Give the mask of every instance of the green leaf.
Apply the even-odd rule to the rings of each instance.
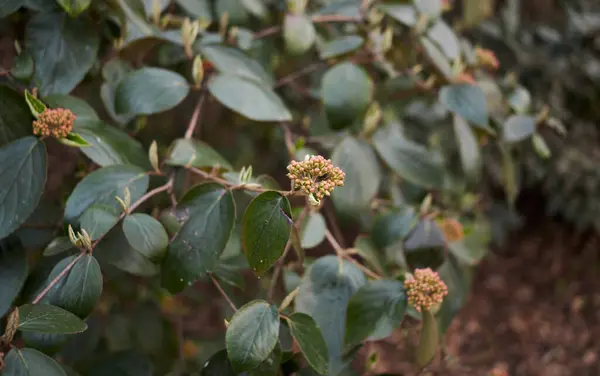
[[[87,254],[76,260],[73,266],[48,292],[39,303],[52,304],[73,313],[81,318],[87,317],[92,311],[96,305],[101,295],[103,286],[103,280],[100,267],[94,256]],[[38,293],[48,286],[64,269],[76,259],[79,255],[74,255],[65,258],[55,265],[48,277],[43,285],[39,287]]]
[[[3,317],[11,307],[14,300],[19,294],[27,276],[28,272],[27,254],[15,237],[10,237],[0,240],[0,317]]]
[[[202,369],[201,376],[239,376],[233,370],[227,354],[227,350],[223,349],[212,355],[204,365]]]
[[[96,240],[103,236],[115,226],[118,221],[119,213],[114,208],[101,205],[94,205],[85,210],[79,219],[81,228],[87,231],[92,241]]]
[[[386,275],[386,269],[385,271],[383,256],[377,248],[371,239],[368,235],[359,235],[356,239],[354,245],[354,249],[358,250],[358,254],[367,262],[367,264],[371,267],[378,273],[382,275]]]
[[[7,86],[0,85],[0,147],[5,145],[22,137],[25,137],[32,134],[32,121],[34,120],[28,107],[22,96]]]
[[[33,57],[35,64],[35,72],[33,80],[37,84],[40,95],[45,96],[51,93],[57,93],[66,94],[70,92],[81,82],[96,60],[99,46],[99,37],[95,30],[90,27],[89,21],[82,17],[72,18],[64,12],[41,12],[34,15],[28,22],[25,34],[25,45],[28,51]]]
[[[285,247],[289,239],[292,224],[290,203],[286,197],[275,191],[269,191],[261,194],[254,198],[247,208],[243,218],[242,233],[242,245],[250,266],[258,275],[262,275],[273,266],[276,261],[282,256]]]
[[[436,18],[440,16],[442,11],[442,4],[441,0],[416,0],[413,2],[417,11],[422,14],[429,18]]]
[[[230,163],[209,145],[201,141],[181,138],[174,141],[170,148],[166,162],[168,164],[178,166],[190,166],[198,168],[208,168],[219,167],[228,170],[232,170],[233,169]]]
[[[292,335],[297,342],[308,363],[321,375],[327,375],[329,358],[327,344],[324,339],[320,329],[314,319],[309,315],[302,313],[293,313],[287,320]]]
[[[61,6],[71,17],[75,17],[87,9],[91,5],[91,0],[56,0]]]
[[[84,140],[92,146],[81,149],[82,152],[95,163],[103,167],[121,164],[133,164],[146,169],[150,168],[146,152],[140,142],[130,136],[125,132],[113,126],[106,124],[101,121],[89,121],[74,127]]]
[[[458,147],[461,163],[463,170],[468,176],[476,177],[480,174],[481,161],[480,148],[475,133],[462,117],[458,115],[454,115],[453,123],[454,133]]]
[[[208,0],[176,0],[177,4],[181,6],[185,12],[199,19],[203,19],[208,21],[212,21],[212,13],[210,4]]]
[[[196,186],[186,193],[180,202],[180,206],[190,217],[177,234],[169,246],[166,257],[163,263],[162,284],[171,292],[178,292],[200,278],[203,273],[213,271],[231,235],[235,220],[235,206],[231,192],[221,185],[213,183],[209,183]]]
[[[405,207],[400,209],[395,209],[385,214],[378,216],[373,224],[370,236],[377,248],[383,249],[405,238],[415,226],[418,220],[418,217],[412,207]]]
[[[130,245],[149,259],[157,259],[162,257],[166,251],[169,243],[169,238],[167,232],[159,221],[149,215],[142,213],[136,213],[131,215],[126,216],[123,222],[123,231]]]
[[[125,235],[121,226],[115,226],[95,248],[94,253],[98,260],[102,265],[103,269],[109,266],[113,266],[132,275],[144,277],[151,277],[156,275],[159,271],[158,266],[132,247]]]
[[[329,255],[320,258],[311,265],[302,279],[299,291],[295,301],[296,312],[305,313],[312,317],[321,330],[327,346],[329,355],[329,375],[336,375],[345,367],[346,363],[342,357],[347,305],[354,293],[367,281],[361,270],[346,260],[340,261],[337,256]]]
[[[444,181],[444,169],[441,157],[437,154],[430,152],[422,146],[411,141],[404,136],[399,128],[396,124],[391,123],[384,127],[379,128],[373,136],[373,143],[378,153],[388,166],[401,177],[414,184],[428,188],[432,188],[437,189],[442,188]]]
[[[406,26],[413,27],[417,22],[418,16],[415,7],[411,4],[406,5],[404,4],[377,4],[379,9],[392,18]]]
[[[99,121],[100,119],[95,110],[84,100],[75,96],[60,94],[54,94],[43,97],[43,101],[51,108],[63,108],[71,110],[76,117],[74,128],[77,129],[79,125],[95,121]]]
[[[535,117],[523,115],[512,115],[504,122],[502,135],[504,140],[507,142],[519,142],[524,140],[530,137],[535,133],[536,129],[536,121]]]
[[[292,116],[284,103],[276,93],[271,89],[247,78],[232,75],[218,74],[209,81],[208,88],[211,94],[222,104],[226,107],[252,120],[259,121],[288,121],[292,119]]]
[[[421,367],[423,367],[430,363],[434,358],[437,352],[438,344],[438,332],[437,323],[432,313],[426,310],[427,311],[422,312],[422,321],[419,344],[417,351],[417,364]]]
[[[54,239],[47,245],[43,253],[44,256],[47,257],[53,256],[69,250],[75,249],[75,247],[67,236],[63,236]]]
[[[328,42],[321,48],[320,54],[320,58],[324,60],[336,57],[347,54],[356,50],[360,48],[364,44],[364,40],[361,36],[357,35],[348,35],[339,37]]]
[[[543,137],[539,134],[538,133],[534,133],[532,137],[532,144],[536,152],[541,158],[545,159],[549,158],[552,154],[552,153],[546,142]]]
[[[40,100],[37,97],[33,96],[26,88],[25,93],[25,100],[30,109],[32,115],[36,118],[38,118],[40,114],[46,110],[46,105]]]
[[[437,45],[428,38],[424,36],[420,38],[421,45],[423,48],[425,53],[431,62],[442,76],[448,81],[452,82],[454,79],[454,74],[452,66],[451,67],[450,62],[446,56]]]
[[[321,83],[321,90],[322,100],[331,125],[333,129],[340,129],[348,127],[358,118],[364,114],[372,99],[374,90],[374,83],[364,69],[352,63],[347,62],[343,62],[332,67],[324,74]]]
[[[144,354],[137,350],[132,349],[128,349],[109,353],[101,357],[95,362],[92,365],[87,376],[150,376],[156,374],[152,361]]]
[[[33,76],[34,72],[34,64],[32,56],[27,51],[23,51],[22,53],[14,57],[13,65],[10,70],[11,75],[16,78],[20,80],[29,80]]]
[[[310,18],[305,15],[286,14],[283,23],[283,36],[285,43],[285,47],[287,52],[293,55],[300,55],[308,51],[314,43],[316,38],[316,30]]]
[[[435,22],[428,30],[427,35],[430,39],[436,42],[447,58],[453,61],[460,56],[461,49],[459,41],[456,35],[452,29],[447,23],[440,19]]]
[[[16,12],[20,7],[24,5],[24,0],[1,0],[0,3],[0,19],[4,18],[11,14],[12,13]]]
[[[248,372],[248,376],[279,376],[281,367],[282,359],[282,352],[279,343],[276,343],[276,346],[266,359],[257,367],[253,369]]]
[[[117,209],[121,209],[115,197],[125,197],[125,188],[129,189],[131,196],[131,201],[134,202],[141,198],[148,188],[149,178],[145,171],[138,167],[131,165],[114,165],[99,169],[89,174],[81,181],[77,185],[69,197],[66,204],[65,211],[65,219],[70,222],[75,221],[82,215],[84,211],[93,205],[103,205]]]
[[[488,110],[484,92],[479,86],[467,84],[453,84],[455,85],[445,86],[440,89],[439,97],[440,102],[450,111],[460,116],[467,121],[485,130],[490,131]]]
[[[40,375],[49,376],[67,376],[64,370],[51,358],[36,350],[29,348],[20,349],[13,347],[8,353],[5,358],[5,367],[2,374],[4,376],[36,376]]]
[[[188,95],[190,88],[186,79],[177,73],[165,69],[146,67],[128,74],[119,84],[116,90],[115,101],[117,114],[128,114],[149,115],[166,111],[178,105]]]
[[[463,263],[467,265],[475,265],[481,261],[488,252],[488,248],[491,237],[491,228],[489,223],[485,219],[481,218],[474,222],[469,231],[462,239],[449,243],[448,244],[448,248],[453,255]]]
[[[91,144],[89,143],[84,139],[77,133],[70,132],[65,138],[58,139],[59,142],[65,145],[73,147],[83,148],[91,146]]]
[[[26,304],[18,307],[19,315],[19,321],[18,330],[52,334],[71,334],[83,332],[87,329],[87,324],[75,315],[59,307],[46,304]]]
[[[240,308],[233,316],[226,332],[225,340],[228,356],[231,362],[233,369],[237,372],[250,370],[257,367],[268,358],[278,342],[279,328],[279,315],[276,307],[263,300],[254,300]]]
[[[378,191],[382,177],[381,171],[377,157],[371,147],[366,142],[347,135],[334,149],[331,158],[334,165],[340,167],[345,173],[345,179],[344,186],[336,188],[332,195],[333,202],[337,210],[344,213],[355,215],[361,211],[370,207],[371,201]]]
[[[45,185],[46,177],[47,157],[44,143],[34,137],[30,136],[15,141],[5,146],[0,149],[0,239],[5,237],[17,229],[33,213],[39,202]]]
[[[372,281],[360,288],[350,301],[348,305],[346,323],[345,344],[350,347],[356,346],[369,337],[372,340],[379,340],[388,337],[395,329],[399,328],[405,314],[407,307],[407,298],[403,284],[398,281],[379,280]]]
[[[304,248],[313,248],[320,244],[325,238],[325,234],[327,229],[325,220],[322,214],[318,212],[311,212],[302,223],[301,228],[301,246]]]
[[[211,44],[213,45],[200,45],[200,51],[203,57],[207,60],[221,73],[228,76],[238,76],[253,81],[262,86],[269,87],[273,86],[274,80],[263,68],[256,60],[252,59],[242,52],[235,48]]]

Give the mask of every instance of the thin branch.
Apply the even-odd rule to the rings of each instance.
[[[341,15],[331,14],[329,15],[321,15],[313,16],[311,19],[313,23],[343,22],[360,22],[363,20],[360,18]],[[275,34],[281,31],[282,27],[278,25],[261,30],[253,35],[255,40],[263,38],[267,36]]]
[[[284,251],[282,255],[279,259],[275,267],[272,277],[267,296],[267,301],[272,301],[276,286],[283,267],[284,261],[291,248],[292,243],[289,239],[285,247]]]
[[[220,184],[232,190],[244,190],[262,193],[269,191],[275,191],[273,190],[264,188],[259,186],[255,186],[246,184],[235,184],[231,182],[206,172],[193,167],[188,167],[187,169],[192,172],[206,179]],[[274,190],[279,193],[284,196],[303,196],[302,192],[296,191],[279,191]]]
[[[47,295],[48,292],[68,273],[73,267],[86,253],[82,251],[54,278],[44,290],[39,293],[33,301],[32,304],[38,304],[42,298]]]
[[[198,122],[202,106],[205,96],[204,91],[201,91],[200,94],[199,98],[187,128],[185,134],[184,138],[188,139],[192,138]]]
[[[287,84],[293,81],[298,78],[315,71],[323,67],[329,66],[325,63],[320,61],[311,64],[301,69],[290,74],[285,76],[278,80],[274,86],[274,88],[278,88]]]
[[[375,279],[381,279],[381,276],[367,268],[349,255],[339,244],[329,230],[326,230],[326,237],[328,241],[334,249],[339,257],[344,258],[352,263],[362,270],[366,274],[371,277]]]
[[[211,273],[209,273],[209,275],[213,283],[219,292],[227,302],[233,310],[234,312],[238,310],[224,290],[222,288],[218,281],[217,281]]]

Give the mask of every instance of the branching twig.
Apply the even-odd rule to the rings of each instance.
[[[233,310],[234,312],[238,311],[236,307],[224,290],[222,288],[219,283],[214,277],[213,275],[209,273],[212,282],[215,286],[219,292],[227,302]]]
[[[301,196],[304,194],[299,191],[279,191],[275,190],[247,184],[235,184],[231,182],[206,172],[193,167],[188,167],[188,170],[198,175],[203,177],[208,180],[218,183],[232,190],[244,190],[262,193],[269,191],[275,191],[279,193],[284,196]]]
[[[381,276],[367,268],[349,255],[339,244],[329,230],[326,230],[326,237],[328,241],[334,249],[336,253],[340,258],[344,258],[352,263],[358,267],[366,274],[371,277],[375,279],[381,279]]]
[[[311,19],[313,23],[341,22],[359,22],[363,21],[360,18],[341,15],[331,14],[333,15],[323,15],[313,16]],[[272,26],[255,33],[254,38],[255,40],[263,38],[270,35],[275,34],[281,31],[282,27],[278,25]]]

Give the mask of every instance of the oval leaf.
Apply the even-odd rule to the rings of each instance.
[[[536,122],[535,118],[531,116],[521,115],[513,115],[506,120],[503,125],[503,139],[507,142],[517,142],[522,141],[530,137],[535,133],[536,129]]]
[[[273,90],[254,81],[241,77],[230,75],[219,74],[209,82],[208,87],[211,94],[222,104],[226,107],[252,120],[259,121],[288,121],[292,119],[291,114],[281,99]]]
[[[84,332],[87,328],[87,324],[78,317],[70,312],[56,306],[45,304],[26,304],[18,307],[19,315],[19,323],[18,330],[23,331],[27,331],[51,334],[70,334]]]
[[[130,245],[149,259],[159,258],[166,250],[168,246],[169,240],[168,234],[160,222],[154,218],[144,213],[136,213],[125,217],[123,224],[123,231]]]
[[[404,317],[407,307],[407,298],[403,284],[398,281],[377,280],[369,282],[368,284],[360,288],[350,301],[348,305],[346,321],[345,344],[351,347],[356,346],[369,337],[373,340],[379,340],[388,337],[393,331],[399,327]]]
[[[178,292],[198,279],[204,273],[213,271],[230,237],[235,221],[235,206],[231,192],[221,185],[213,183],[207,183],[195,187],[182,198],[180,206],[190,217],[179,231],[175,238],[169,246],[166,258],[163,263],[162,284],[172,292]]]
[[[7,86],[0,85],[0,147],[5,145],[22,137],[25,137],[31,134],[31,124],[34,119],[29,109],[22,96]]]
[[[320,59],[328,59],[346,54],[354,51],[360,48],[363,44],[364,40],[361,36],[355,35],[347,35],[332,40],[326,43],[322,48],[320,52]]]
[[[308,315],[303,313],[295,313],[289,316],[288,322],[291,334],[292,334],[310,366],[322,375],[327,375],[329,365],[328,364],[329,358],[327,346],[322,334],[321,330],[317,325],[314,319]]]
[[[213,45],[204,45],[200,47],[203,58],[205,58],[222,74],[242,77],[268,87],[272,86],[274,82],[271,76],[267,74],[259,62],[255,61],[239,50],[235,48],[211,44]]]
[[[429,151],[420,145],[413,142],[404,137],[398,127],[394,124],[390,124],[379,129],[373,136],[373,143],[378,153],[388,166],[401,177],[414,184],[428,188],[440,188],[443,186],[444,172],[442,161],[440,156]]]
[[[232,318],[226,332],[225,341],[228,355],[234,370],[238,372],[250,370],[259,366],[263,361],[267,359],[277,344],[279,336],[279,315],[276,307],[263,300],[254,300],[239,309]]]
[[[89,21],[83,17],[73,18],[63,12],[41,12],[34,15],[27,24],[25,35],[25,46],[35,61],[35,71],[33,79],[37,84],[39,93],[43,96],[53,93],[68,94],[82,81],[86,73],[92,68],[97,56],[99,45],[98,33],[90,26]]]
[[[28,265],[25,251],[15,237],[10,237],[0,240],[0,317],[2,317],[7,313],[15,298],[20,292],[28,272]]]
[[[69,197],[66,204],[65,211],[65,219],[70,222],[75,221],[83,214],[83,212],[93,205],[104,205],[118,210],[121,209],[118,202],[115,198],[117,196],[121,198],[125,197],[125,188],[129,189],[131,196],[131,201],[135,202],[148,190],[149,178],[145,171],[136,166],[130,165],[114,165],[99,169],[89,174],[81,181],[77,185]]]
[[[96,240],[104,236],[118,221],[119,213],[113,208],[96,205],[87,209],[80,218],[80,223],[81,229],[87,231],[92,241]]]
[[[47,157],[44,143],[31,136],[16,140],[0,149],[0,239],[11,233],[31,215],[37,206],[45,186]]]
[[[190,166],[198,168],[209,168],[218,167],[229,170],[232,170],[230,163],[209,145],[199,140],[183,139],[178,139],[171,145],[166,163],[171,165],[180,166]]]
[[[322,98],[332,128],[337,129],[341,129],[350,126],[358,118],[363,115],[372,99],[374,87],[373,82],[365,70],[352,63],[345,62],[337,65],[329,69],[324,75],[321,82]]]
[[[168,70],[157,68],[143,68],[127,75],[119,84],[116,90],[115,101],[115,107],[118,114],[136,114],[149,115],[162,112],[171,109],[180,103],[189,93],[189,85],[184,77],[174,72]]]
[[[481,163],[480,148],[474,131],[469,126],[463,118],[458,115],[454,115],[454,120],[453,124],[455,137],[457,142],[463,171],[469,176],[475,177],[479,175]]]
[[[345,179],[344,186],[336,188],[332,195],[332,199],[337,210],[343,213],[354,215],[358,213],[362,210],[370,207],[371,201],[378,191],[382,177],[377,157],[370,146],[365,142],[352,137],[348,136],[334,149],[331,159],[333,164],[341,168],[345,173]]]
[[[299,55],[304,53],[309,50],[315,41],[316,35],[315,27],[310,19],[306,15],[286,14],[283,23],[283,35],[287,52],[293,55]]]
[[[14,346],[5,358],[5,367],[2,374],[4,376],[35,376],[39,375],[50,376],[67,376],[64,370],[53,359],[38,351],[30,348],[19,349]]]
[[[318,212],[311,212],[307,217],[302,223],[301,228],[301,248],[311,248],[315,247],[321,243],[325,239],[326,233],[326,223],[323,215]]]
[[[292,222],[291,217],[291,207],[288,199],[277,192],[269,191],[261,194],[254,198],[247,208],[243,218],[242,237],[243,248],[250,266],[257,274],[262,275],[281,257],[290,235]]]
[[[439,100],[448,110],[459,115],[469,122],[483,129],[490,130],[489,123],[489,118],[485,94],[482,89],[475,85],[465,84],[455,84],[457,85],[446,86],[441,88],[439,94]]]

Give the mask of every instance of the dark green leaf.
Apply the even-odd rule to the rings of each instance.
[[[149,115],[162,112],[170,109],[176,106],[188,95],[190,88],[185,78],[174,72],[163,69],[146,67],[128,74],[119,84],[116,90],[115,101],[117,114],[138,114]]]
[[[170,149],[166,162],[168,164],[178,166],[191,166],[199,168],[209,168],[218,167],[229,170],[233,170],[231,164],[209,145],[199,140],[183,139],[184,138],[175,140]]]
[[[147,154],[140,142],[136,140],[123,131],[100,121],[89,121],[75,127],[80,134],[91,146],[81,149],[84,154],[94,162],[99,165],[104,167],[119,164],[134,164],[143,168],[149,168],[150,166],[148,161]]]
[[[11,233],[29,217],[37,206],[43,191],[46,179],[46,171],[47,157],[44,143],[31,136],[16,140],[0,149],[0,239]]]
[[[203,365],[201,376],[239,376],[233,370],[227,354],[227,350],[224,349],[212,355],[207,362]]]
[[[0,317],[4,316],[12,305],[13,301],[22,288],[28,273],[28,265],[25,251],[15,237],[9,237],[0,240]]]
[[[71,110],[76,115],[76,119],[74,127],[77,129],[78,125],[92,121],[96,121],[100,120],[95,110],[84,100],[75,96],[60,94],[52,94],[43,98],[44,102],[51,108],[65,108]]]
[[[400,209],[396,209],[390,212],[377,217],[373,225],[371,233],[371,238],[377,248],[383,249],[405,238],[414,227],[418,221],[418,217],[412,207],[407,207]]]
[[[148,187],[149,179],[148,175],[140,168],[132,165],[114,165],[99,169],[86,176],[83,180],[79,182],[69,197],[66,204],[65,211],[65,219],[68,221],[76,221],[83,213],[87,209],[93,205],[103,205],[117,209],[121,209],[115,197],[117,196],[121,198],[125,197],[125,188],[129,189],[131,196],[131,201],[135,202],[145,193]]]
[[[13,64],[10,71],[11,75],[16,78],[20,80],[29,80],[33,76],[34,72],[34,63],[31,54],[24,50],[20,55],[15,56]]]
[[[325,239],[326,227],[326,223],[324,217],[318,212],[312,212],[307,215],[306,219],[302,222],[301,229],[301,246],[304,248],[311,248],[315,247],[321,243]]]
[[[40,114],[46,110],[46,105],[40,100],[38,98],[34,96],[26,89],[25,92],[25,100],[30,109],[31,113],[34,117],[38,118]]]
[[[218,74],[210,80],[208,87],[211,94],[222,104],[226,107],[252,120],[259,121],[288,121],[292,119],[292,116],[284,103],[276,93],[271,89],[247,78],[227,74]]]
[[[124,218],[123,225],[123,231],[130,245],[149,259],[154,259],[161,258],[168,246],[169,240],[168,234],[160,222],[148,215],[143,213],[135,213]]]
[[[240,308],[233,316],[227,330],[225,339],[228,356],[232,364],[232,368],[238,372],[250,370],[257,367],[268,358],[278,342],[279,328],[279,315],[276,307],[263,300],[254,300]]]
[[[335,129],[340,129],[348,127],[358,118],[363,115],[371,101],[373,96],[374,85],[371,79],[364,69],[352,63],[344,62],[331,67],[324,75],[321,84],[321,94],[331,126]]]
[[[120,213],[113,208],[100,205],[94,205],[85,210],[79,219],[81,228],[87,231],[92,241],[96,240],[105,235],[118,221],[118,217]]]
[[[54,239],[47,245],[43,253],[45,257],[53,256],[61,253],[75,248],[75,247],[67,236],[63,236]]]
[[[64,370],[51,358],[36,350],[29,348],[20,349],[13,347],[8,353],[5,358],[5,367],[2,374],[4,376],[37,376],[41,375],[46,376],[67,376]]]
[[[454,119],[453,123],[454,129],[454,133],[458,146],[461,163],[464,172],[469,176],[475,177],[479,175],[481,164],[481,158],[479,145],[474,131],[469,126],[463,118],[458,115],[454,115]]]
[[[364,141],[348,136],[342,142],[337,145],[332,154],[332,163],[342,169],[345,173],[345,179],[344,186],[336,188],[332,195],[332,199],[338,211],[354,215],[365,209],[369,208],[371,201],[378,191],[382,177],[381,172],[377,158],[372,148]]]
[[[267,74],[261,65],[256,61],[250,58],[245,54],[237,49],[220,45],[204,45],[200,47],[201,54],[221,73],[230,76],[236,76],[248,79],[257,83],[262,86],[271,87],[274,82],[271,76]]]
[[[347,305],[352,296],[367,281],[361,270],[346,260],[340,261],[337,256],[329,255],[320,258],[312,264],[303,277],[298,294],[295,300],[296,311],[305,313],[312,317],[322,332],[329,352],[329,375],[336,375],[345,367],[346,363],[342,357]]]
[[[34,119],[23,97],[18,93],[7,86],[0,85],[0,147],[25,136],[31,135],[32,131],[32,122]]]
[[[314,319],[309,315],[302,313],[295,313],[289,316],[288,322],[291,333],[298,344],[308,363],[321,375],[327,375],[329,367],[328,363],[329,359],[327,344],[324,339],[320,329]]]
[[[293,55],[299,55],[308,51],[314,43],[316,38],[316,33],[315,28],[310,18],[302,14],[298,15],[294,14],[286,14],[283,23],[283,35],[285,43],[285,47],[287,52]]]
[[[77,16],[89,7],[91,3],[91,0],[56,0],[68,14],[73,17]]]
[[[64,12],[40,12],[32,17],[28,22],[25,35],[25,46],[34,59],[35,65],[34,81],[38,85],[39,93],[43,96],[53,93],[67,94],[72,91],[75,86],[81,82],[96,60],[99,44],[98,35],[85,18],[72,18]]]
[[[356,239],[354,245],[354,249],[356,249],[361,257],[367,262],[369,266],[373,268],[377,273],[385,275],[386,273],[384,265],[383,255],[382,255],[368,235],[359,235]]]
[[[46,304],[26,304],[18,307],[19,315],[19,323],[18,330],[23,331],[28,331],[51,334],[70,334],[83,332],[87,329],[87,325],[77,316],[59,307]]]
[[[320,52],[320,59],[328,59],[346,54],[354,51],[360,48],[363,44],[364,40],[361,36],[357,35],[347,35],[332,40],[326,43],[322,48]]]
[[[180,202],[180,206],[189,217],[168,248],[167,255],[163,263],[162,284],[172,292],[178,292],[198,279],[204,273],[213,271],[230,237],[235,221],[235,206],[231,192],[221,185],[213,183],[207,183],[195,187],[186,194]]]
[[[212,21],[212,13],[209,0],[175,0],[186,12],[195,17],[199,19],[203,19],[207,21]]]
[[[351,347],[356,346],[366,339],[379,340],[388,337],[395,329],[399,328],[404,317],[407,306],[407,299],[403,285],[400,281],[379,280],[372,281],[360,288],[352,298],[348,305],[346,323],[345,344]]]
[[[404,136],[398,126],[392,123],[377,130],[373,137],[373,142],[376,150],[389,167],[401,177],[414,184],[428,188],[434,188],[438,189],[443,187],[444,177],[444,170],[442,160],[439,155],[429,151],[422,146],[411,141]]]
[[[276,343],[276,346],[266,359],[257,367],[253,369],[248,372],[248,376],[279,376],[282,360],[282,352],[279,343]]]
[[[535,117],[523,115],[513,115],[506,120],[503,125],[503,139],[507,142],[517,142],[522,141],[530,137],[535,133],[536,129],[536,121]]]
[[[99,265],[94,256],[86,254],[80,257],[69,271],[50,289],[46,295],[40,302],[57,306],[75,314],[81,318],[87,317],[94,308],[99,299],[102,292],[103,282],[102,274]],[[74,255],[65,258],[55,265],[45,282],[38,290],[39,293],[52,281],[70,264],[79,256]]]
[[[483,129],[490,131],[487,105],[484,92],[479,86],[468,84],[456,84],[442,87],[439,93],[439,100],[447,109],[473,124]]]
[[[292,224],[291,215],[291,207],[287,197],[283,196],[279,193],[274,191],[267,191],[255,197],[247,208],[243,218],[242,237],[243,248],[250,266],[257,274],[262,275],[280,258],[289,239]]]
[[[103,269],[109,265],[136,276],[148,277],[155,276],[159,271],[159,267],[154,263],[131,246],[124,233],[121,226],[115,226],[96,247],[94,253],[98,260],[102,265]]]
[[[454,80],[454,76],[453,69],[448,59],[438,46],[427,37],[424,36],[420,38],[420,41],[425,53],[429,59],[438,71],[446,80],[450,82]]]
[[[0,0],[0,19],[4,18],[12,13],[17,11],[20,7],[24,5],[24,0]]]

